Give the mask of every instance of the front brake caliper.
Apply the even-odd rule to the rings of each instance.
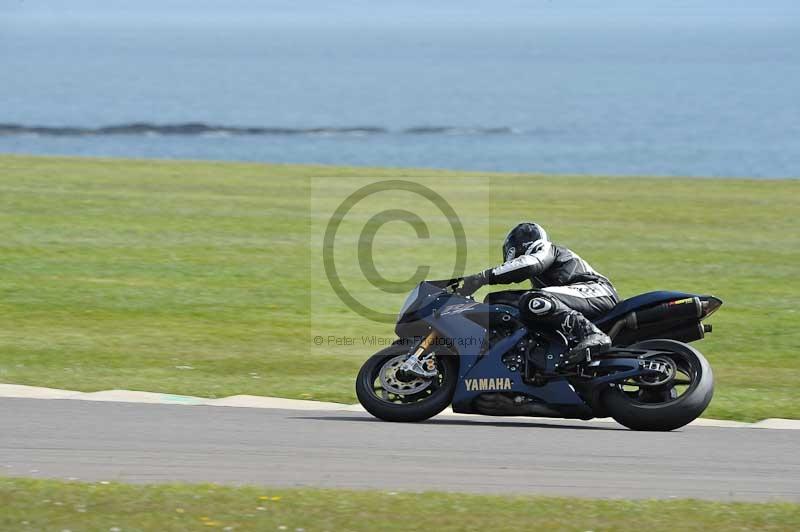
[[[439,374],[436,366],[436,362],[434,358],[434,353],[430,353],[420,359],[414,354],[410,355],[399,368],[399,372],[425,378],[432,378]]]

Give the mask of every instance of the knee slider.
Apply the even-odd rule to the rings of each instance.
[[[556,311],[558,302],[551,296],[543,292],[532,291],[527,293],[521,298],[520,305],[521,311],[529,317],[535,319],[549,317]]]

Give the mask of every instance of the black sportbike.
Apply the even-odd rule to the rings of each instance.
[[[514,303],[522,291],[491,292],[482,303],[456,293],[461,278],[441,281],[424,281],[411,291],[401,310],[396,327],[397,341],[366,360],[357,377],[356,390],[360,403],[373,415],[386,421],[413,422],[428,419],[452,404],[453,412],[493,415],[516,415],[584,419],[610,416],[623,425],[636,430],[668,431],[684,426],[700,416],[713,398],[713,372],[703,355],[687,343],[704,338],[712,326],[701,322],[720,307],[723,301],[715,297],[668,291],[650,292],[622,301],[594,323],[612,338],[614,347],[566,372],[554,369],[559,359],[569,349],[566,337],[549,327],[525,326]]]

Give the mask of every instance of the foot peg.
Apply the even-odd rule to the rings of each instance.
[[[583,362],[590,362],[593,356],[606,351],[612,346],[611,339],[580,313],[573,311],[565,320],[563,324],[564,331],[568,334],[568,338],[576,344],[566,352],[559,355],[559,360],[555,365],[555,369],[567,369]]]
[[[590,362],[595,355],[600,354],[609,350],[611,346],[611,341],[604,334],[605,340],[601,337],[595,340],[590,338],[579,344],[565,353],[559,354],[559,360],[555,365],[555,369],[567,369],[584,362]]]

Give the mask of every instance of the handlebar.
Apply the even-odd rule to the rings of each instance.
[[[455,288],[460,284],[464,277],[459,277],[443,280],[437,280],[425,281],[436,286],[445,289],[449,289],[450,293],[455,293]]]

